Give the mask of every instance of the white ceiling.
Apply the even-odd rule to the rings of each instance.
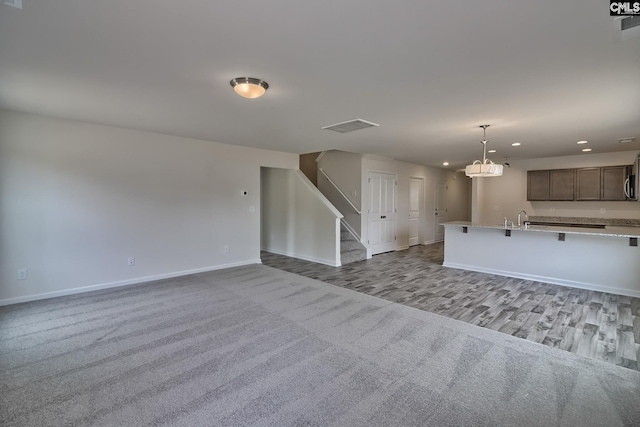
[[[594,153],[640,149],[640,38],[622,42],[609,13],[607,0],[465,0],[457,2],[434,1],[328,0],[319,1],[135,0],[25,0],[22,11],[0,3],[0,107],[82,121],[296,153],[333,149],[381,155],[435,167],[448,160],[455,169],[481,156],[482,123],[491,125],[487,132],[493,160],[516,159],[579,154],[582,147],[575,143],[586,138]],[[265,96],[254,101],[238,97],[228,83],[240,75],[264,79],[271,85]],[[340,135],[320,127],[357,118],[381,124],[377,127]],[[632,144],[618,144],[618,138],[638,137]]]

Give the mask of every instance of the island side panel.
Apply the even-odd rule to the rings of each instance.
[[[511,229],[511,236],[506,238],[504,229],[478,228],[469,225],[467,233],[463,233],[463,228],[459,225],[445,225],[445,241],[444,266],[545,282],[587,289],[609,292],[636,297],[640,297],[640,247],[629,246],[629,239],[624,237],[566,234],[564,242],[558,239],[558,233]]]

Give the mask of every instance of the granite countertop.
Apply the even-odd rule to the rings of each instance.
[[[614,218],[603,218],[581,217],[567,217],[545,216],[532,216],[528,217],[530,222],[562,223],[585,224],[602,224],[608,226],[619,226],[640,227],[640,219]]]
[[[537,232],[556,233],[575,234],[616,237],[635,238],[640,237],[640,227],[613,225],[608,225],[603,229],[572,227],[549,225],[542,226],[532,225],[528,228],[513,226],[504,227],[504,225],[499,224],[474,223],[466,221],[456,221],[443,224],[446,226],[461,226],[475,228],[479,228],[503,230],[509,230],[527,232]]]

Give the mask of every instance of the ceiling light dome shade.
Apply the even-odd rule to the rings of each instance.
[[[269,87],[268,83],[260,79],[248,77],[239,77],[231,80],[230,84],[234,89],[237,94],[243,97],[252,99],[257,98],[263,95]]]
[[[465,169],[465,175],[469,177],[493,177],[502,176],[503,172],[503,165],[493,163],[492,161],[486,158],[486,147],[488,142],[486,139],[486,128],[491,125],[482,125],[484,133],[484,137],[481,142],[483,145],[483,161],[475,160],[471,165],[467,165]]]
[[[474,162],[474,164],[466,166],[465,171],[466,176],[473,177],[490,177],[501,176],[503,172],[503,165],[498,164],[494,164],[493,162],[483,164],[476,160],[477,163]]]

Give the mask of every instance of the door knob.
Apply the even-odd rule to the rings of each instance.
[[[386,216],[382,216],[379,218],[384,219],[386,218]]]

